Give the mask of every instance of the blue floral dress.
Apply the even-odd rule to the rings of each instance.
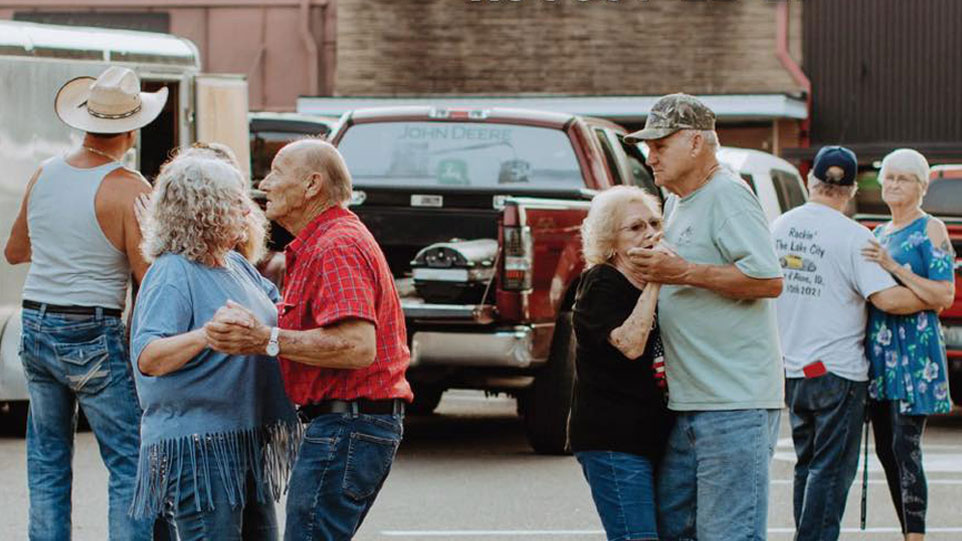
[[[951,406],[947,377],[945,342],[937,314],[930,310],[908,315],[894,315],[883,312],[870,305],[866,350],[870,363],[869,396],[873,399],[899,401],[901,413],[907,415],[924,415],[950,412]],[[885,233],[885,224],[876,227],[873,234],[899,264],[910,267],[915,274],[932,280],[953,281],[954,254],[942,250],[932,244],[926,232],[926,226],[931,217],[924,215],[907,226],[890,233]]]

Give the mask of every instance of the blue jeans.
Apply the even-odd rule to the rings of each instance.
[[[291,476],[286,512],[285,541],[325,541],[348,540],[354,536],[371,507],[389,472],[403,433],[403,417],[399,415],[371,415],[346,413],[320,415],[311,421],[307,427]]]
[[[24,309],[22,316],[23,324],[21,354],[30,397],[30,412],[27,430],[28,485],[30,494],[29,535],[31,540],[69,540],[71,535],[71,500],[73,441],[79,403],[97,439],[101,455],[109,473],[108,527],[110,540],[148,540],[152,538],[153,520],[133,520],[128,515],[135,484],[139,449],[139,426],[141,413],[132,378],[123,324],[118,317],[62,315]]]
[[[657,491],[660,536],[662,540],[737,541],[766,540],[769,484],[769,467],[777,440],[780,410],[753,409],[746,410],[679,412],[658,474]]]
[[[865,417],[867,382],[856,382],[828,373],[816,378],[786,378],[786,402],[789,407],[793,438],[797,460],[794,472],[794,516],[796,527],[795,541],[833,541],[839,538],[841,521],[845,509],[848,493],[857,471],[861,430]]]
[[[206,470],[192,466],[201,462],[190,453],[213,453],[208,449],[188,450],[181,455],[183,466],[178,479],[171,488],[167,502],[167,520],[175,527],[178,541],[274,541],[279,537],[274,503],[270,494],[263,494],[264,502],[258,501],[256,483],[253,470],[247,470],[244,503],[230,501],[222,476],[224,472],[217,470]],[[220,466],[229,469],[236,467],[233,463]]]
[[[593,499],[606,533],[608,541],[658,540],[655,507],[654,466],[651,460],[641,455],[610,451],[584,451],[575,453],[591,489]]]

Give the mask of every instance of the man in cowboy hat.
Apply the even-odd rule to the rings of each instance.
[[[22,358],[30,396],[30,418],[27,429],[28,484],[30,492],[29,539],[69,540],[71,532],[71,492],[73,441],[78,401],[97,439],[104,462],[109,471],[109,539],[136,540],[152,538],[152,522],[128,518],[137,470],[140,410],[130,370],[122,316],[130,274],[138,284],[148,267],[139,251],[141,236],[134,212],[135,198],[151,189],[140,173],[123,167],[124,154],[135,144],[137,131],[155,119],[165,107],[167,88],[155,93],[141,93],[139,77],[128,68],[110,67],[97,78],[81,77],[67,82],[56,95],[55,112],[69,126],[85,132],[82,144],[71,152],[45,161],[31,178],[4,251],[10,264],[31,263],[23,291]]]

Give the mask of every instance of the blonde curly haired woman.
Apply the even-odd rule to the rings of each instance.
[[[573,312],[573,326],[577,341],[575,362],[576,370],[569,424],[570,446],[582,468],[609,540],[632,540],[657,539],[655,496],[655,473],[672,425],[672,417],[667,409],[659,367],[664,356],[654,315],[660,286],[645,283],[630,261],[630,250],[637,248],[651,248],[659,243],[662,233],[662,219],[659,201],[638,187],[618,186],[605,191],[595,197],[582,227],[583,252],[588,268],[582,275]]]
[[[143,281],[133,319],[130,353],[143,412],[138,479],[132,513],[136,516],[165,515],[174,526],[181,541],[207,539],[229,540],[278,538],[274,504],[284,490],[297,447],[299,427],[294,410],[286,395],[276,359],[265,355],[227,355],[208,348],[204,326],[229,299],[244,304],[266,322],[276,322],[278,291],[243,257],[233,249],[250,233],[247,217],[253,208],[238,171],[223,161],[199,155],[183,155],[169,162],[159,175],[145,217],[142,253],[152,263]]]

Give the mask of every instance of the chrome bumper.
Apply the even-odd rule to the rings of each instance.
[[[455,366],[528,368],[542,363],[546,360],[533,357],[533,330],[529,327],[519,326],[510,329],[484,333],[434,332],[426,331],[413,333],[411,348],[411,366]]]
[[[495,306],[486,304],[480,305],[474,305],[434,304],[426,303],[420,298],[414,297],[410,298],[401,298],[402,309],[406,318],[416,319],[446,320],[463,322],[468,321],[481,324],[491,323],[494,319],[496,312]]]

